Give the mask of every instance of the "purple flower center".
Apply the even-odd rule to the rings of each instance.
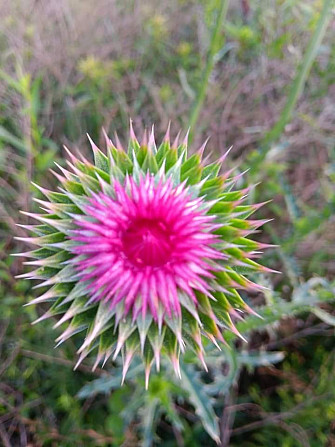
[[[121,237],[123,246],[124,253],[130,262],[139,267],[151,266],[156,267],[166,264],[171,258],[172,249],[171,244],[171,233],[166,223],[158,219],[137,218],[132,221],[129,226],[124,232]]]

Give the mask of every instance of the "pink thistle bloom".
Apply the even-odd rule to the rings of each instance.
[[[149,310],[155,322],[167,315],[170,319],[174,316],[181,317],[181,306],[178,295],[178,290],[184,291],[196,305],[195,290],[209,295],[210,289],[208,278],[214,278],[212,271],[217,269],[212,260],[222,259],[222,254],[212,246],[219,240],[212,232],[218,227],[214,222],[215,216],[206,214],[206,206],[205,201],[192,198],[186,186],[182,184],[177,187],[173,186],[171,179],[155,182],[155,177],[148,174],[137,185],[132,177],[127,176],[124,185],[114,181],[115,198],[108,196],[102,192],[94,195],[85,209],[87,218],[74,220],[80,230],[75,230],[72,239],[80,243],[74,250],[79,256],[76,266],[82,281],[90,281],[89,288],[92,300],[106,302],[112,308],[122,301],[125,316],[131,312],[134,321],[140,313],[144,318]]]
[[[81,156],[79,160],[69,151],[69,170],[59,166],[62,174],[54,173],[61,184],[60,193],[37,186],[47,200],[35,199],[41,204],[42,214],[26,213],[41,223],[27,228],[34,236],[22,239],[39,247],[22,255],[35,259],[26,263],[37,268],[22,277],[43,281],[37,286],[48,289],[30,303],[51,302],[51,307],[37,321],[61,314],[54,326],[68,325],[56,341],[60,344],[75,334],[82,339],[78,364],[94,349],[98,350],[94,367],[112,357],[116,359],[122,350],[123,381],[135,353],[143,358],[147,386],[152,363],[159,369],[161,355],[169,357],[176,373],[180,376],[179,357],[186,349],[191,349],[206,369],[203,341],[206,337],[219,348],[226,330],[240,335],[233,321],[247,313],[254,313],[241,297],[238,290],[262,290],[261,286],[247,278],[248,273],[267,272],[272,271],[254,261],[267,246],[253,241],[248,237],[267,221],[247,219],[264,204],[249,205],[244,202],[251,188],[233,189],[242,174],[235,175],[229,170],[220,174],[221,168],[229,151],[216,162],[208,164],[202,159],[205,145],[187,158],[187,137],[179,144],[178,137],[171,146],[168,131],[161,145],[157,149],[153,132],[139,144],[131,126],[128,152],[124,151],[118,139],[115,146],[106,135],[107,151],[106,155],[90,140],[94,156],[94,165]]]

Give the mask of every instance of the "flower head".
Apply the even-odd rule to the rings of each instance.
[[[178,290],[188,295],[195,305],[197,304],[196,291],[210,295],[210,288],[207,278],[215,278],[211,271],[219,269],[212,260],[222,259],[223,255],[212,246],[220,239],[213,233],[217,226],[214,222],[215,216],[207,214],[208,207],[202,198],[192,197],[185,183],[175,186],[170,178],[158,178],[148,173],[137,182],[127,174],[122,185],[116,179],[113,184],[114,192],[113,197],[102,192],[93,194],[84,210],[85,217],[80,216],[74,223],[79,229],[74,231],[71,239],[81,243],[72,250],[78,254],[76,266],[81,281],[87,282],[92,301],[105,302],[113,309],[120,303],[124,317],[131,315],[134,322],[140,314],[143,319],[149,314],[155,322],[162,325],[164,317],[171,318],[175,317],[180,318],[182,313]]]
[[[78,364],[94,349],[98,351],[95,366],[112,356],[114,360],[122,350],[124,377],[135,353],[141,354],[144,362],[147,383],[152,363],[159,369],[161,353],[167,354],[179,375],[179,354],[190,348],[196,353],[205,368],[203,337],[208,338],[218,346],[224,339],[223,332],[228,329],[239,335],[232,318],[251,311],[237,290],[263,289],[239,272],[271,271],[252,260],[265,245],[250,240],[247,236],[266,221],[247,219],[262,204],[248,205],[244,203],[250,188],[242,190],[232,189],[239,177],[233,175],[231,171],[218,175],[227,153],[217,162],[204,166],[202,155],[205,146],[187,158],[187,136],[182,143],[169,144],[169,131],[157,150],[152,132],[149,140],[139,144],[131,127],[128,151],[124,151],[118,139],[116,147],[106,135],[107,156],[91,141],[94,157],[94,165],[82,157],[79,159],[69,152],[69,170],[59,167],[62,174],[54,173],[61,184],[60,192],[53,192],[38,186],[47,200],[38,200],[45,214],[27,214],[42,223],[29,228],[36,236],[23,239],[40,247],[36,250],[23,254],[36,259],[26,263],[37,266],[36,270],[20,277],[43,280],[38,286],[48,289],[31,303],[52,302],[51,308],[37,321],[62,313],[55,326],[68,325],[57,341],[61,343],[76,333],[85,333],[79,352]]]

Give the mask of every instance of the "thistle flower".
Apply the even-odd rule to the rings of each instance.
[[[147,386],[153,361],[159,371],[161,355],[168,355],[178,376],[179,374],[179,357],[187,348],[194,351],[205,368],[203,336],[218,346],[224,342],[224,331],[229,330],[239,334],[232,320],[253,311],[243,300],[237,290],[262,290],[261,286],[253,282],[241,273],[271,271],[253,260],[266,245],[248,239],[249,235],[266,222],[247,218],[263,204],[249,205],[246,200],[250,188],[239,190],[233,189],[241,174],[233,176],[233,170],[219,174],[228,152],[216,162],[206,165],[203,159],[205,144],[191,156],[187,157],[187,136],[180,144],[177,138],[171,146],[168,130],[162,143],[157,150],[153,132],[139,144],[131,125],[128,151],[124,151],[117,137],[115,146],[106,134],[107,156],[90,140],[94,156],[94,165],[83,157],[77,158],[69,151],[68,169],[58,166],[61,173],[54,173],[60,183],[60,192],[53,192],[36,185],[47,200],[37,200],[44,214],[25,213],[41,223],[28,228],[35,236],[20,239],[40,247],[23,255],[35,259],[25,264],[36,266],[36,270],[19,277],[42,280],[36,287],[45,289],[44,293],[29,304],[51,302],[51,307],[36,322],[61,314],[54,327],[66,325],[64,332],[56,341],[60,344],[76,333],[84,334],[77,366],[93,350],[97,351],[94,368],[100,363],[104,364],[110,356],[115,360],[121,352],[123,360],[123,381],[135,352],[143,357]]]

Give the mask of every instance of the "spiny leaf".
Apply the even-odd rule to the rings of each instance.
[[[187,390],[189,394],[189,398],[195,409],[196,413],[199,417],[205,429],[215,442],[219,443],[219,431],[218,420],[211,403],[211,400],[205,392],[205,385],[199,380],[198,376],[190,365],[180,362],[182,387]]]

